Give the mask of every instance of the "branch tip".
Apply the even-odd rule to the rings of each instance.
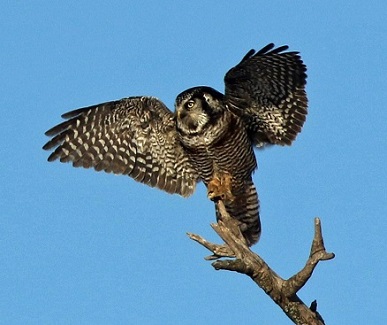
[[[235,257],[235,255],[233,251],[226,245],[215,244],[208,241],[206,239],[199,235],[187,232],[188,237],[193,240],[197,242],[213,253],[214,254],[206,257],[205,256],[205,260],[215,260],[224,257]]]
[[[322,228],[320,219],[317,216],[314,220],[314,236],[311,248],[310,254],[310,258],[314,257],[312,256],[317,256],[316,258],[316,262],[323,260],[327,260],[332,259],[336,256],[332,253],[327,253],[325,248],[324,243],[322,232]]]

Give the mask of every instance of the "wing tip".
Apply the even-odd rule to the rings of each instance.
[[[42,149],[45,150],[50,150],[52,148],[49,143],[48,141],[47,143],[42,146]]]
[[[265,55],[274,54],[278,54],[289,49],[289,47],[288,45],[284,45],[277,47],[276,48],[274,43],[269,43],[257,52],[256,55]]]
[[[58,155],[55,151],[51,153],[47,159],[48,162],[52,162],[58,159],[59,157]]]

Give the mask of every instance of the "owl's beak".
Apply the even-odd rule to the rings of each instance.
[[[180,120],[185,118],[187,114],[187,113],[182,110],[178,110],[177,113],[178,120],[179,118]]]

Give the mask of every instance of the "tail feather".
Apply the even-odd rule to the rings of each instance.
[[[242,184],[238,184],[238,186],[233,186],[233,195],[235,196],[235,200],[228,202],[224,202],[227,212],[234,218],[241,222],[241,231],[249,246],[251,246],[258,242],[261,232],[261,226],[259,212],[259,201],[257,191],[251,179]],[[216,205],[215,204],[217,220],[220,216],[220,215]]]

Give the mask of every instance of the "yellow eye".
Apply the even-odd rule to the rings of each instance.
[[[193,108],[195,103],[194,100],[189,100],[186,105],[187,108],[189,109]]]

